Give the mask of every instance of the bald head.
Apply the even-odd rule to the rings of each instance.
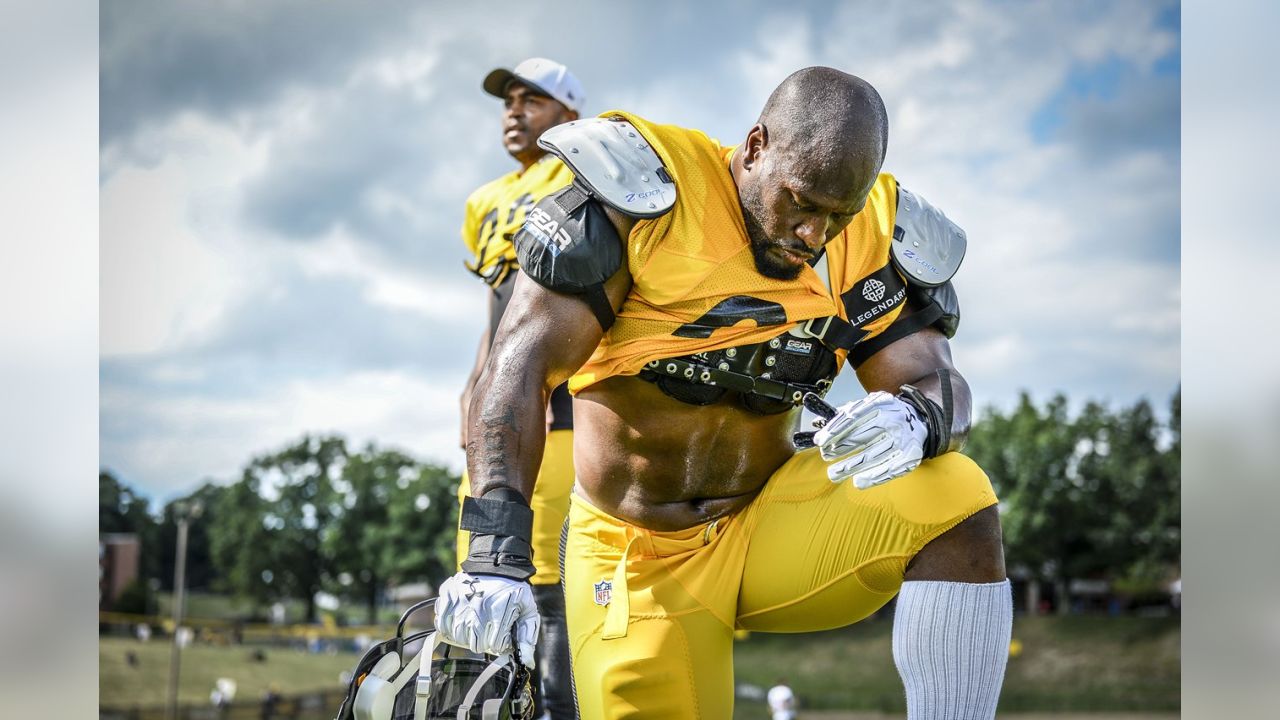
[[[792,74],[772,93],[759,118],[733,157],[731,169],[757,269],[768,278],[794,279],[823,246],[841,232],[863,208],[878,177],[887,147],[888,125],[884,104],[875,88],[862,79],[829,67],[810,67]]]
[[[874,181],[887,150],[888,132],[887,113],[879,93],[863,79],[829,67],[809,67],[793,73],[778,86],[768,99],[758,121],[768,131],[768,144],[775,145],[787,156],[805,164],[812,173],[852,173]]]

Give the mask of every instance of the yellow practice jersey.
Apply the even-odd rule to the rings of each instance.
[[[825,249],[830,288],[814,268],[806,267],[794,281],[767,278],[756,269],[729,164],[735,147],[725,147],[699,131],[650,123],[629,113],[611,112],[603,116],[623,116],[632,123],[650,143],[675,181],[677,198],[673,209],[658,218],[637,222],[627,240],[627,264],[634,283],[613,324],[590,359],[568,383],[572,393],[612,376],[637,374],[650,360],[678,357],[769,340],[805,320],[837,315],[861,330],[863,342],[883,332],[899,316],[906,299],[906,283],[890,261],[898,189],[893,175],[881,173],[860,213]],[[841,364],[848,355],[844,350],[837,352]]]
[[[569,184],[574,179],[571,172],[557,157],[546,155],[526,170],[517,170],[502,176],[476,189],[467,199],[464,222],[461,230],[462,238],[474,257],[466,266],[493,287],[497,287],[517,265],[517,255],[511,240],[523,223],[528,210],[544,197]]]

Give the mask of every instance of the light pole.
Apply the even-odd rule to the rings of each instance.
[[[175,555],[174,599],[173,610],[173,633],[165,720],[177,720],[177,703],[180,663],[180,651],[179,636],[183,619],[185,599],[185,569],[188,533],[190,522],[200,516],[203,508],[198,500],[189,505],[185,502],[176,503],[174,507],[174,515],[177,526],[177,542]]]

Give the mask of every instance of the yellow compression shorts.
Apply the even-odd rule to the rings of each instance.
[[[534,585],[556,584],[560,579],[558,556],[561,530],[568,511],[570,496],[574,480],[574,471],[572,454],[573,430],[552,430],[547,435],[543,457],[531,504],[534,515],[531,542],[536,573],[529,581]],[[456,543],[458,568],[468,552],[470,533],[458,530]],[[464,469],[458,491],[459,508],[463,498],[470,494],[469,476]]]
[[[908,561],[928,542],[976,512],[998,502],[987,476],[968,458],[955,452],[927,461],[910,474],[873,488],[858,491],[852,482],[830,483],[817,449],[797,453],[773,475],[757,498],[741,512],[679,532],[652,532],[612,517],[575,494],[571,502],[565,552],[566,613],[577,696],[583,720],[732,718],[733,707],[732,645],[734,628],[774,632],[808,632],[852,624],[870,615],[898,593]]]

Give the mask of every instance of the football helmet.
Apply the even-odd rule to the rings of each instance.
[[[370,646],[355,669],[335,720],[532,720],[534,707],[529,671],[516,655],[510,653],[497,656],[477,655],[443,642],[435,628],[405,635],[406,620],[416,610],[434,606],[435,599],[413,605],[401,617],[394,638]],[[422,649],[406,659],[407,648],[420,642]]]

